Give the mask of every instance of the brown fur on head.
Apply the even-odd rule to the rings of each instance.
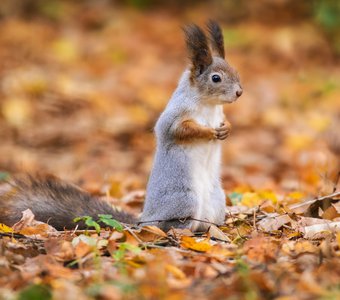
[[[224,40],[222,30],[218,23],[212,20],[208,20],[207,26],[209,34],[209,38],[213,51],[215,51],[218,55],[219,56],[224,59],[225,57]]]
[[[186,40],[187,48],[189,53],[189,57],[192,63],[192,67],[191,70],[193,78],[202,74],[206,69],[212,62],[212,56],[210,50],[208,46],[207,38],[204,32],[195,24],[184,27],[184,29]]]
[[[187,47],[191,63],[191,69],[190,82],[193,87],[197,88],[201,101],[202,99],[205,103],[218,104],[229,103],[235,101],[242,93],[238,74],[224,59],[225,52],[224,47],[224,42],[221,28],[215,21],[209,21],[207,25],[209,34],[209,42],[215,56],[213,56],[209,46],[207,37],[201,28],[194,24],[185,27],[184,29]]]

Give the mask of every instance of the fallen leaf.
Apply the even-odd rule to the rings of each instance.
[[[289,216],[288,214],[281,215],[275,214],[271,214],[269,215],[260,221],[258,223],[259,228],[264,231],[269,232],[274,230],[278,230],[280,228],[284,225],[289,223],[293,221],[292,220]]]
[[[310,239],[318,239],[323,237],[331,233],[338,232],[340,231],[340,222],[326,222],[328,223],[312,225],[302,228],[302,232],[303,232],[305,238]]]
[[[227,242],[231,242],[231,241],[227,235],[217,227],[215,225],[211,225],[208,232],[209,236],[219,240]]]
[[[45,238],[50,235],[53,234],[57,233],[57,230],[51,226],[45,223],[38,221],[35,220],[35,216],[34,215],[30,209],[28,209],[22,212],[23,216],[22,216],[21,220],[14,224],[12,227],[14,231],[24,235],[30,236],[34,236],[37,238]]]
[[[134,230],[134,232],[138,237],[140,239],[144,242],[156,241],[157,239],[166,238],[167,236],[168,235],[159,228],[155,226],[144,226],[138,230]]]
[[[10,233],[14,232],[13,228],[7,226],[7,225],[0,223],[0,232],[5,233]]]
[[[186,278],[186,276],[184,272],[177,267],[173,265],[169,265],[169,264],[165,266],[166,270],[170,273],[177,279],[178,279],[182,280]]]
[[[181,239],[181,246],[188,249],[194,250],[200,252],[205,252],[211,249],[212,245],[210,243],[208,239],[200,240],[202,241],[197,241],[195,238],[187,236],[182,236]]]

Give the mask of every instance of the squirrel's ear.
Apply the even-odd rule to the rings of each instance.
[[[192,65],[192,75],[196,77],[203,73],[206,69],[212,62],[212,56],[210,50],[208,46],[207,38],[201,28],[194,24],[186,26],[183,28],[185,35],[187,47]]]
[[[225,58],[224,40],[222,30],[221,28],[216,21],[210,20],[207,22],[207,26],[209,34],[209,38],[213,51],[217,53],[221,58]]]

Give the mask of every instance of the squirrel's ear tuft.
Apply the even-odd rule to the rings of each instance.
[[[222,30],[221,28],[216,21],[210,20],[207,22],[207,26],[209,34],[209,38],[213,51],[215,51],[221,58],[225,58],[224,40]]]
[[[207,38],[201,28],[194,24],[186,26],[183,28],[185,35],[187,47],[189,54],[190,59],[192,63],[192,76],[196,77],[203,73],[206,69],[212,62],[212,56],[210,50],[208,46]]]

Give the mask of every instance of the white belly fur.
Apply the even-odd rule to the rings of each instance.
[[[198,196],[197,201],[198,206],[194,218],[207,221],[214,222],[218,212],[211,196],[214,186],[220,177],[221,149],[221,145],[219,141],[211,141],[209,142],[204,142],[195,144],[188,147],[193,185],[193,188]],[[214,128],[219,127],[223,119],[223,113],[222,106],[215,106],[211,107],[205,107],[199,110],[196,114],[192,116],[195,121],[202,125]],[[200,229],[204,224],[197,222],[193,222],[192,230],[195,230],[200,226]]]

